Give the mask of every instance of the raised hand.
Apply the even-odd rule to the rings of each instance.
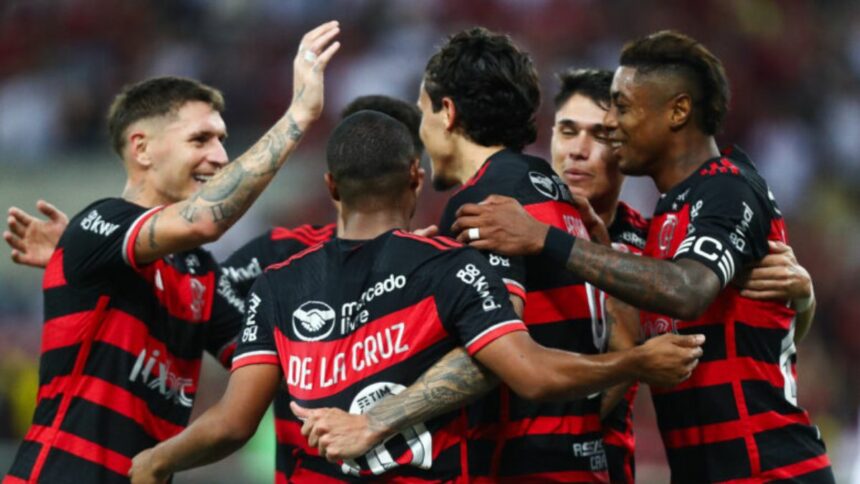
[[[771,253],[758,262],[750,271],[736,278],[735,282],[741,289],[741,295],[752,299],[765,300],[781,300],[792,301],[811,297],[813,289],[811,277],[805,268],[798,263],[791,247],[781,242],[769,241]]]
[[[39,212],[46,216],[48,220],[41,220],[16,207],[9,208],[7,222],[8,230],[4,231],[3,236],[8,245],[12,248],[11,257],[14,263],[42,268],[46,266],[63,232],[68,224],[68,218],[66,214],[44,200],[39,200],[36,205]]]
[[[322,112],[324,104],[324,71],[328,63],[340,46],[340,42],[331,42],[340,32],[338,21],[330,21],[315,28],[304,35],[299,46],[297,54],[294,60],[293,98],[290,110],[300,125],[304,123],[318,119]]]

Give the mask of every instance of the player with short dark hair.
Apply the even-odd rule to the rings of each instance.
[[[566,265],[567,269],[623,300],[642,308],[641,323],[644,334],[703,332],[708,334],[704,359],[689,381],[673,389],[654,389],[653,398],[674,482],[706,482],[747,479],[804,482],[833,482],[833,476],[821,436],[797,403],[795,375],[795,310],[785,301],[761,301],[745,297],[729,282],[768,253],[768,240],[786,242],[784,222],[771,193],[753,164],[737,147],[720,153],[713,136],[719,130],[728,105],[728,83],[719,60],[693,38],[665,30],[626,45],[612,83],[612,105],[605,118],[608,141],[623,173],[650,176],[662,193],[651,224],[643,257],[618,253],[537,222],[511,198],[491,198],[481,205],[463,206],[456,226],[467,241],[466,230],[479,228],[483,238],[470,244],[511,254],[543,253]]]
[[[31,426],[4,482],[126,482],[132,455],[180,431],[189,419],[204,349],[228,365],[241,318],[228,303],[215,295],[218,269],[211,256],[197,246],[216,239],[233,224],[265,187],[322,110],[323,69],[340,44],[329,44],[338,31],[337,23],[327,23],[305,35],[294,69],[294,97],[288,111],[252,148],[229,165],[222,143],[227,131],[219,112],[224,105],[218,92],[195,81],[177,78],[152,79],[127,87],[111,108],[111,131],[123,138],[115,144],[127,170],[127,182],[122,197],[97,200],[71,219],[48,263],[43,282],[45,314],[37,407]]]
[[[456,346],[464,346],[469,353],[526,397],[567,398],[584,395],[637,372],[670,384],[680,380],[694,363],[701,338],[669,336],[628,352],[589,357],[541,347],[531,339],[510,304],[502,282],[480,254],[443,237],[426,238],[406,232],[424,178],[413,155],[407,127],[382,113],[361,111],[343,120],[334,130],[327,148],[329,172],[325,175],[332,199],[340,201],[338,208],[342,231],[336,239],[310,248],[273,267],[256,281],[246,303],[246,322],[228,388],[222,400],[178,436],[136,456],[131,473],[133,482],[153,482],[177,471],[219,459],[242,445],[252,434],[284,376],[292,399],[308,407],[329,406],[361,413],[387,394],[400,392]],[[361,457],[338,466],[325,461],[331,455],[318,455],[313,441],[297,450],[301,461],[290,478],[298,483],[353,476],[371,478],[380,474],[409,481],[446,480],[466,477],[463,459],[465,416],[459,412],[453,412],[418,424]],[[344,197],[340,187],[347,180],[349,196]],[[299,417],[305,416],[302,407],[293,407]],[[370,141],[367,134],[388,139]]]
[[[423,154],[424,147],[419,134],[419,129],[421,118],[421,113],[415,104],[406,102],[400,99],[383,95],[365,95],[358,97],[351,102],[342,110],[341,115],[342,119],[355,113],[362,110],[370,110],[380,112],[388,115],[401,122],[408,128],[413,145],[413,156],[419,160]]]

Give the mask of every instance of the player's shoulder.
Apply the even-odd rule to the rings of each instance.
[[[269,278],[278,278],[289,272],[301,270],[306,265],[315,263],[321,258],[325,258],[326,255],[324,250],[325,246],[331,243],[331,241],[322,241],[301,250],[281,261],[270,265],[264,271],[264,275],[268,275]]]
[[[513,197],[524,204],[535,203],[546,201],[569,201],[570,197],[565,184],[554,172],[548,162],[541,158],[512,150],[506,149],[492,155],[482,168],[460,191],[480,193],[482,199],[491,194],[495,194]]]
[[[390,233],[390,237],[386,241],[386,250],[391,250],[403,254],[404,258],[419,259],[437,256],[444,253],[456,252],[463,249],[464,245],[451,238],[444,236],[439,236],[427,237],[401,230],[395,230]]]
[[[67,246],[72,238],[76,240],[83,236],[98,239],[123,234],[126,227],[135,219],[151,210],[155,210],[158,208],[148,209],[120,198],[105,198],[93,202],[71,217],[69,224],[60,241],[60,245]]]
[[[720,156],[706,161],[697,171],[692,178],[694,189],[714,191],[725,190],[744,190],[749,189],[759,195],[766,195],[768,190],[766,183],[759,173],[755,165],[748,155],[735,145],[721,152]]]
[[[335,224],[321,225],[315,225],[305,224],[293,228],[279,227],[272,228],[268,233],[269,240],[273,242],[290,243],[297,243],[307,247],[330,240],[335,235]]]

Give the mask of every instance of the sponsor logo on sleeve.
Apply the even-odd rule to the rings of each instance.
[[[462,269],[457,272],[455,276],[468,286],[474,289],[482,302],[482,308],[486,313],[501,307],[496,301],[490,291],[489,283],[486,278],[478,268],[473,264],[469,263]]]
[[[81,222],[80,224],[83,229],[92,233],[106,237],[111,235],[120,225],[106,222],[98,212],[97,210],[92,210]]]

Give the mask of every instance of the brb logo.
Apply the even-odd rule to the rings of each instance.
[[[408,464],[424,469],[429,469],[432,464],[432,436],[422,422],[402,431],[399,435],[404,438],[412,454],[412,459]],[[348,411],[353,414],[362,414],[374,406],[380,400],[390,394],[398,394],[406,388],[402,385],[391,382],[378,382],[369,385],[360,391],[354,399]],[[391,454],[386,444],[398,436],[394,436],[372,449],[365,455],[369,468],[375,476],[400,465]],[[345,460],[342,465],[342,472],[357,476],[361,467],[353,460]]]
[[[325,338],[330,335],[335,326],[336,316],[334,309],[324,302],[314,301],[309,301],[304,303],[292,313],[292,325],[294,333],[298,338],[304,341],[318,341]]]

